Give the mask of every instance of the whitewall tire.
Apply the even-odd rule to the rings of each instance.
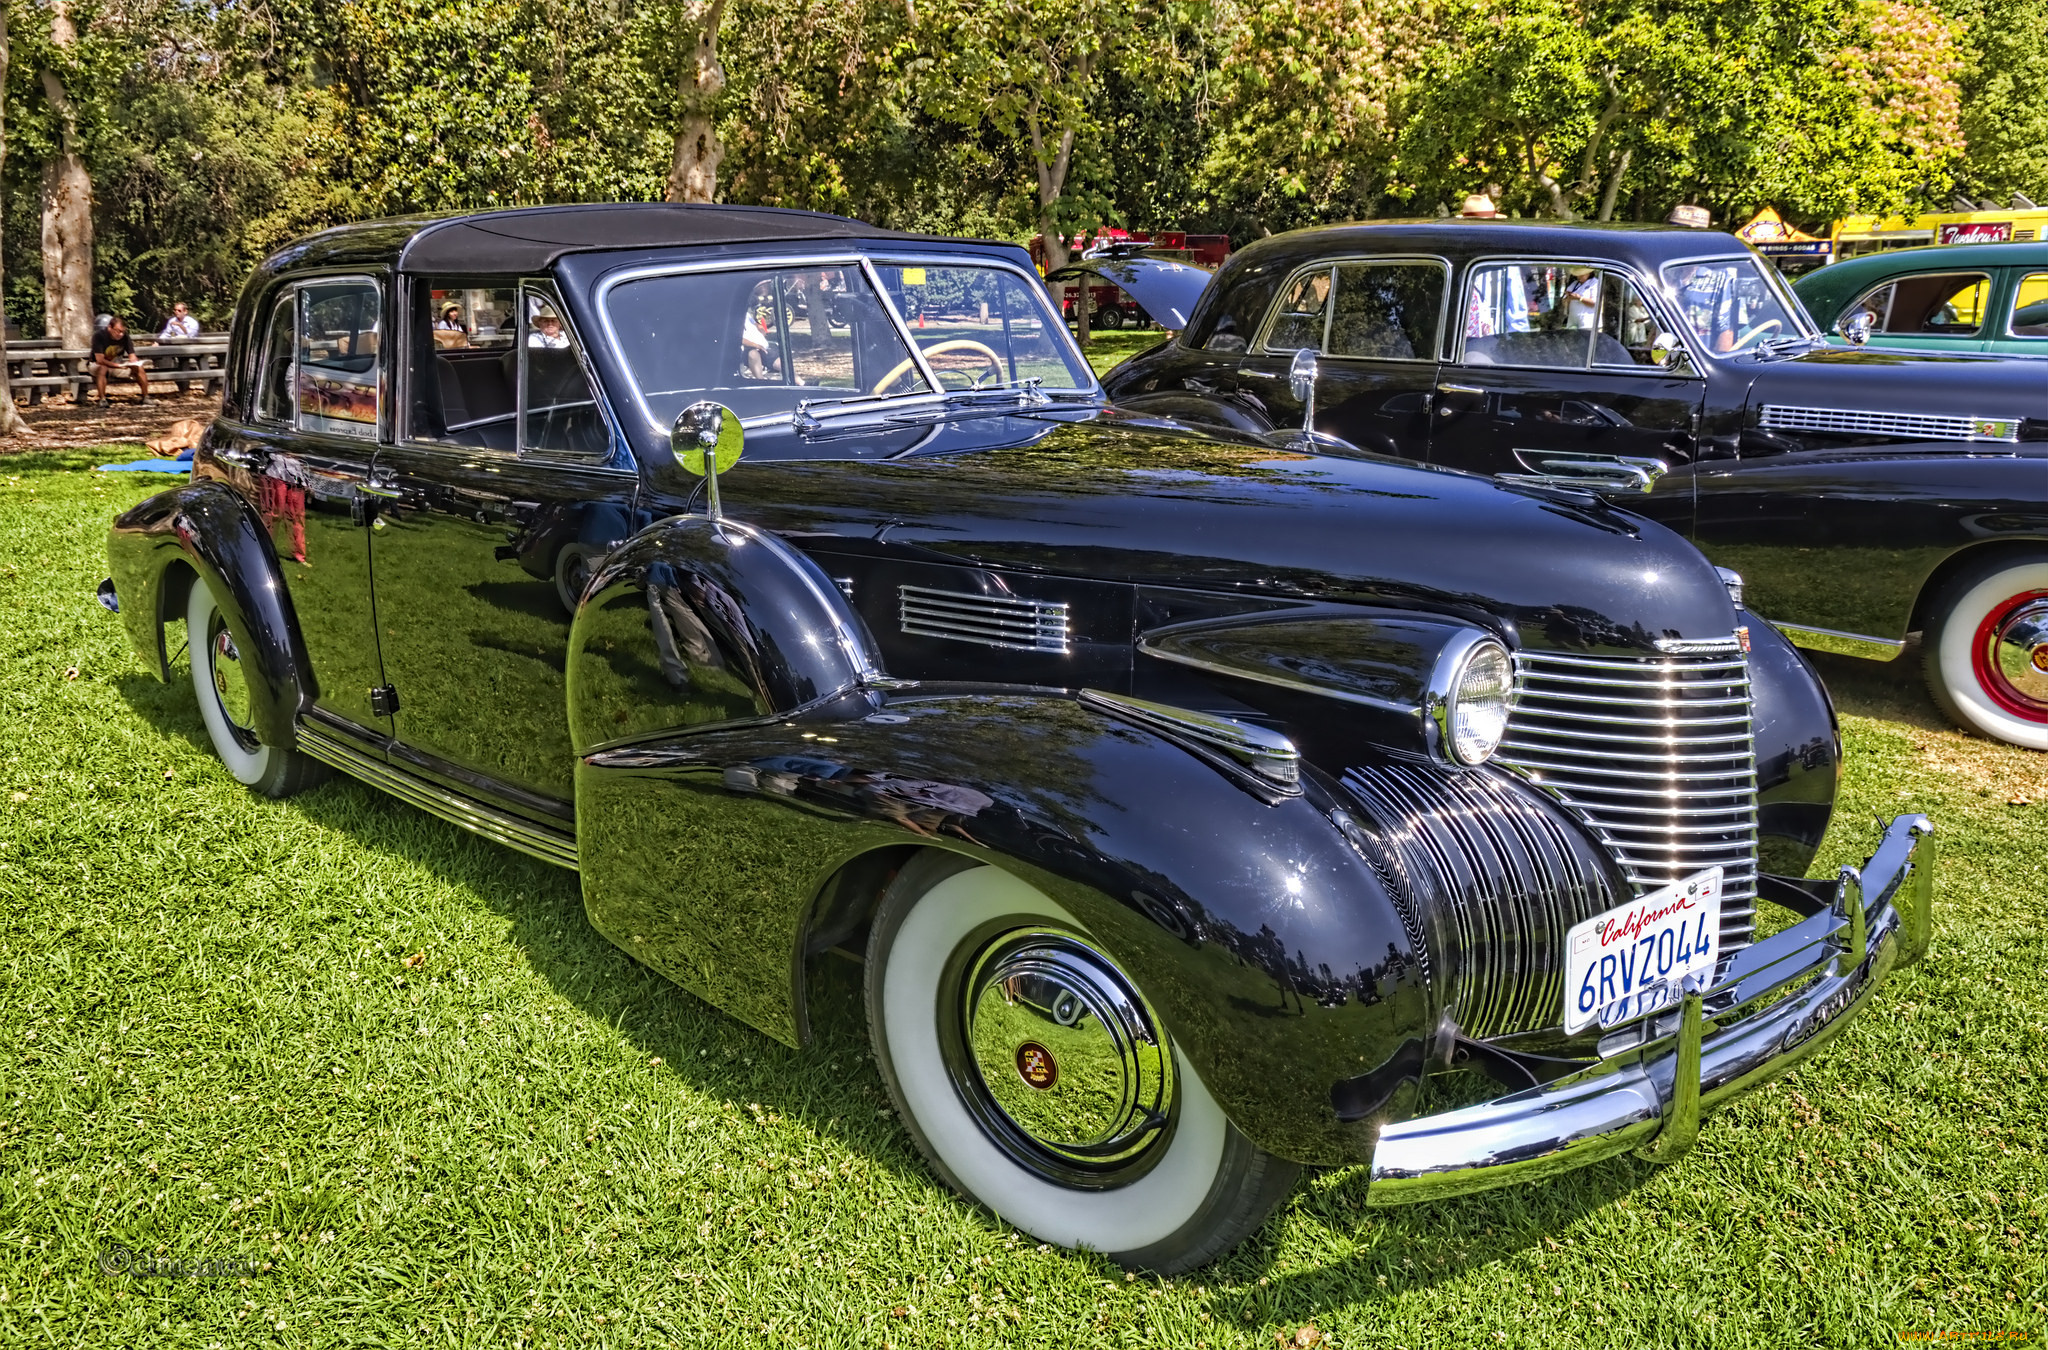
[[[1134,985],[1063,907],[1010,873],[931,849],[902,869],[885,894],[871,931],[866,974],[867,1007],[877,1060],[895,1105],[921,1151],[946,1183],[1042,1241],[1104,1253],[1122,1264],[1172,1273],[1213,1260],[1246,1238],[1290,1192],[1299,1167],[1258,1150],[1231,1124]]]
[[[192,581],[186,613],[187,642],[194,693],[213,748],[233,777],[261,795],[283,798],[326,778],[326,766],[292,749],[263,743],[253,728],[250,694],[241,649],[204,578]]]
[[[2048,554],[2008,555],[1965,571],[1947,582],[1934,604],[1935,618],[1924,634],[1925,672],[1932,697],[1955,722],[1979,734],[2030,748],[2048,750]]]

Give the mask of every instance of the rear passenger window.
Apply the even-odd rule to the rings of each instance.
[[[2048,273],[2033,273],[2022,278],[2017,291],[2010,326],[2011,336],[2025,338],[2048,338]]]
[[[296,423],[301,429],[371,439],[377,437],[380,403],[381,292],[374,281],[349,279],[307,284],[298,290],[299,320],[295,376]]]
[[[1434,360],[1438,349],[1438,330],[1448,269],[1435,262],[1363,262],[1342,264],[1337,269],[1327,353],[1337,357]]]

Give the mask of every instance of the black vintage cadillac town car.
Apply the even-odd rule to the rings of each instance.
[[[1238,252],[1204,289],[1179,337],[1114,369],[1103,382],[1116,404],[1254,432],[1301,427],[1305,408],[1287,378],[1297,352],[1316,353],[1315,430],[1345,444],[1431,464],[1625,497],[1628,509],[1664,523],[1746,578],[1751,605],[1800,645],[1888,661],[1920,630],[1929,688],[1960,725],[2019,744],[2048,750],[2048,373],[2039,364],[1933,353],[1830,348],[1775,271],[1733,236],[1683,229],[1452,220],[1323,227],[1277,236]],[[1120,285],[1150,295],[1144,261],[1122,259]],[[1158,263],[1160,286],[1190,279]]]
[[[1110,410],[1018,248],[896,234],[833,216],[739,208],[616,205],[368,223],[306,238],[259,268],[237,312],[226,401],[183,485],[118,518],[102,597],[165,679],[181,622],[202,714],[228,770],[257,791],[282,796],[336,768],[487,836],[578,872],[592,925],[635,957],[777,1039],[805,1041],[807,960],[835,950],[863,959],[874,1055],[906,1128],[945,1181],[1040,1238],[1171,1271],[1228,1251],[1286,1196],[1300,1165],[1369,1164],[1373,1200],[1396,1205],[1537,1178],[1629,1150],[1673,1159],[1693,1142],[1702,1110],[1786,1071],[1827,1041],[1928,938],[1934,866],[1925,818],[1899,818],[1862,870],[1801,880],[1831,815],[1840,745],[1827,697],[1797,652],[1738,606],[1717,571],[1670,529],[1589,499],[1378,460],[1322,456]],[[1758,900],[1792,911],[1790,926],[1755,939]]]

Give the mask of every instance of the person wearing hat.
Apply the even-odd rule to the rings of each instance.
[[[452,302],[445,305],[435,325],[436,331],[457,332],[467,333],[467,327],[463,321],[461,305]]]
[[[1485,194],[1477,193],[1466,196],[1458,214],[1460,218],[1477,219],[1485,219],[1498,218],[1499,212],[1493,200]]]
[[[534,313],[527,341],[529,348],[564,349],[570,348],[570,341],[559,316],[551,306],[543,305]]]

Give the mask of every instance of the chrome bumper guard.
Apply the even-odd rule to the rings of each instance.
[[[1931,821],[1916,815],[1896,817],[1864,868],[1841,868],[1835,905],[1735,954],[1722,963],[1716,983],[1634,1023],[1643,1039],[1625,1053],[1566,1079],[1467,1108],[1390,1125],[1381,1132],[1371,1163],[1368,1204],[1384,1206],[1430,1201],[1540,1179],[1632,1150],[1659,1163],[1682,1157],[1697,1137],[1700,1113],[1790,1071],[1841,1030],[1892,968],[1908,966],[1924,955],[1931,933],[1935,854]],[[1626,1023],[1602,1041],[1626,1038]]]

